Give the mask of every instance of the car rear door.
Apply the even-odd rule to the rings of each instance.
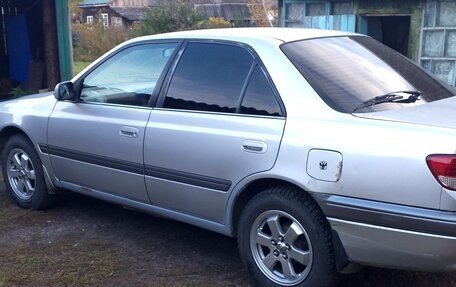
[[[158,84],[163,77],[177,43],[168,42],[164,43],[144,43],[130,46],[115,53],[74,83],[81,86],[78,101],[59,101],[50,118],[48,128],[48,143],[45,149],[50,155],[50,159],[54,173],[64,186],[77,191],[90,192],[104,192],[143,202],[149,202],[144,182],[143,145],[145,129],[150,113],[150,103],[158,93]]]
[[[225,208],[228,194],[240,180],[252,174],[271,169],[277,156],[285,123],[285,114],[273,86],[260,62],[248,48],[232,43],[201,42],[190,41],[186,46],[165,86],[157,108],[152,111],[146,129],[144,155],[147,190],[152,204],[184,213],[218,222],[224,222]]]

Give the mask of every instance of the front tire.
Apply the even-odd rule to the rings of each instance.
[[[337,282],[338,274],[336,267],[330,228],[329,224],[316,203],[305,192],[288,187],[276,187],[262,192],[254,197],[246,206],[240,218],[238,228],[238,244],[241,256],[249,271],[258,282],[258,286],[268,286],[272,287],[285,286],[307,287],[312,286],[332,286]]]
[[[34,209],[38,210],[47,208],[53,205],[56,200],[55,195],[49,194],[46,185],[41,161],[33,145],[28,139],[21,135],[16,135],[7,140],[2,153],[1,163],[4,181],[11,198],[15,201],[18,206],[28,209]]]

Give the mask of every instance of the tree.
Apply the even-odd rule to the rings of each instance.
[[[124,28],[118,27],[104,27],[101,22],[97,22],[90,25],[88,24],[73,24],[72,30],[73,36],[73,44],[74,60],[79,61],[90,62],[96,59],[114,47],[132,37],[130,31]]]
[[[268,14],[265,2],[264,0],[246,0],[247,4],[249,8],[251,16],[257,27],[270,27],[271,23],[268,18]]]
[[[162,33],[177,31],[196,29],[204,27],[206,22],[204,18],[196,12],[188,1],[180,0],[169,0],[162,4],[154,7],[148,12],[144,20],[139,24],[138,29],[140,35],[144,35]]]
[[[79,23],[80,19],[80,16],[81,12],[79,8],[78,9],[78,5],[80,1],[81,0],[70,0],[70,13],[72,21],[72,23]]]

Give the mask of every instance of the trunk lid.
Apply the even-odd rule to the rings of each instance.
[[[440,127],[454,129],[456,129],[456,96],[420,105],[398,109],[368,113],[357,113],[352,115],[357,117],[364,118],[399,122],[417,124]]]

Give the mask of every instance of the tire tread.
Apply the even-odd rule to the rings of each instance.
[[[331,228],[329,223],[320,208],[311,196],[304,191],[292,186],[275,186],[261,192],[252,198],[245,207],[244,210],[249,210],[255,206],[259,202],[273,198],[281,198],[291,202],[295,202],[300,206],[304,207],[312,221],[321,227],[322,235],[322,239],[329,248],[330,252],[327,253],[324,259],[327,268],[323,268],[328,271],[321,279],[325,279],[318,282],[320,287],[329,287],[334,286],[339,280],[340,274],[337,270],[332,240]],[[241,228],[242,222],[246,220],[245,216],[247,215],[243,212],[240,218],[240,223],[238,226],[238,236]],[[238,240],[238,246],[239,250],[243,250],[241,240]],[[244,263],[246,263],[250,270],[253,266],[249,266],[249,263],[244,259]],[[304,282],[295,286],[305,286]],[[270,284],[270,286],[281,286],[274,284]],[[257,286],[264,286],[264,282],[263,284]]]
[[[32,142],[25,136],[21,134],[15,134],[7,140],[2,153],[1,161],[4,183],[7,188],[8,192],[15,203],[22,208],[36,210],[42,210],[50,208],[56,204],[57,200],[57,196],[49,193],[46,184],[44,177],[44,173],[41,160]],[[20,147],[31,157],[34,162],[36,173],[37,186],[38,184],[38,180],[41,180],[39,190],[37,190],[31,201],[25,202],[15,197],[14,193],[9,186],[6,169],[5,171],[7,154],[12,147]]]

